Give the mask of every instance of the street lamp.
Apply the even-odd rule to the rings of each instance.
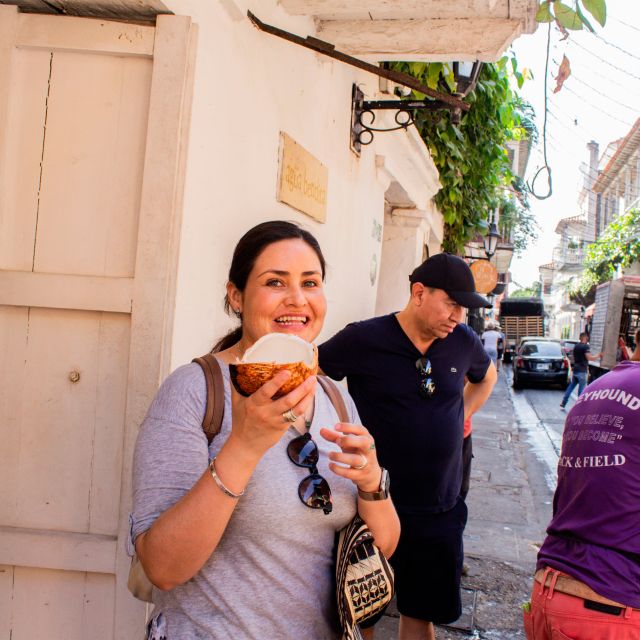
[[[498,240],[500,239],[500,235],[497,230],[497,227],[495,223],[492,218],[489,228],[489,232],[483,239],[484,250],[488,260],[492,258],[496,251]]]
[[[452,68],[457,87],[455,95],[459,97],[465,97],[475,88],[482,66],[482,62],[476,61],[457,61],[452,63]]]

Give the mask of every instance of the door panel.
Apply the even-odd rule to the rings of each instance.
[[[0,200],[0,269],[31,270],[33,265],[33,250],[38,209],[38,196],[40,184],[40,168],[42,156],[47,97],[52,53],[41,50],[15,49],[12,62],[11,97],[8,107],[8,121],[10,125],[5,128],[6,141],[4,149],[0,149],[0,159],[5,158],[0,167],[3,176]]]
[[[131,457],[137,429],[162,376],[171,329],[180,216],[193,45],[190,18],[160,15],[155,27],[67,17],[20,14],[15,7],[0,4],[0,439],[0,640],[115,638],[125,640],[141,638],[146,608],[126,591],[128,560],[124,552],[130,506]]]
[[[55,52],[52,59],[50,86],[46,119],[47,131],[45,139],[34,270],[41,272],[92,275],[133,276],[137,233],[152,63],[149,59],[106,56],[76,52]],[[60,252],[61,245],[73,247],[73,251]]]
[[[121,449],[125,409],[129,335],[129,317],[122,314],[31,308],[19,324],[11,313],[12,326],[0,314],[0,333],[10,329],[22,349],[14,349],[11,362],[5,363],[11,372],[24,369],[23,381],[16,391],[12,433],[20,435],[0,450],[0,484],[10,486],[14,496],[20,496],[20,500],[0,500],[0,522],[12,526],[116,535],[120,492]],[[46,482],[33,482],[45,469]]]

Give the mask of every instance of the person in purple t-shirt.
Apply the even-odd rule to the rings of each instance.
[[[561,638],[576,640],[628,640],[640,638],[640,362],[625,361],[587,387],[567,416],[558,466],[558,482],[553,503],[553,517],[547,530],[547,536],[539,552],[530,606],[525,604],[524,621],[527,640],[546,640]]]

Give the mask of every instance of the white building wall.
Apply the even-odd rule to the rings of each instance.
[[[171,365],[172,369],[207,349],[232,325],[221,309],[225,283],[233,249],[240,236],[255,224],[270,219],[288,219],[302,224],[317,236],[329,265],[326,286],[329,310],[321,340],[328,337],[350,321],[374,315],[381,258],[381,234],[376,232],[384,223],[385,192],[391,182],[388,172],[380,169],[380,153],[383,166],[393,166],[393,177],[411,196],[411,205],[438,218],[432,225],[441,229],[441,218],[428,202],[438,189],[437,172],[423,143],[416,144],[416,132],[379,133],[372,145],[363,148],[359,159],[349,148],[352,83],[356,82],[370,99],[377,89],[379,78],[255,29],[233,1],[204,3],[200,0],[170,0],[166,5],[178,14],[190,15],[199,28],[185,190]],[[282,130],[328,167],[329,179],[326,223],[321,224],[275,199],[278,170],[279,135]],[[314,26],[310,19],[290,16],[273,1],[264,0],[252,10],[262,21],[303,36],[314,34]],[[406,272],[400,285],[406,290]]]

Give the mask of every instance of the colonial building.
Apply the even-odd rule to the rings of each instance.
[[[375,63],[382,60],[496,60],[519,34],[535,30],[536,0],[497,0],[412,2],[313,0],[95,0],[1,0],[0,13],[0,395],[2,439],[0,471],[0,637],[80,640],[97,637],[124,640],[141,638],[146,606],[132,598],[125,587],[130,562],[124,551],[129,527],[131,459],[136,433],[158,384],[173,368],[206,351],[231,324],[221,308],[231,251],[241,235],[256,223],[274,218],[296,220],[316,234],[328,260],[326,338],[349,321],[398,308],[406,298],[407,275],[426,253],[441,249],[443,221],[432,200],[439,187],[437,170],[415,128],[377,135],[358,151],[352,137],[354,86],[368,98],[391,98],[389,85],[373,74],[328,56],[333,49]],[[316,50],[266,31],[246,16],[249,9],[260,21],[316,45]]]
[[[549,289],[545,298],[545,307],[549,314],[550,335],[554,337],[577,338],[585,326],[585,322],[593,312],[593,306],[585,307],[570,300],[568,289],[570,283],[579,278],[583,270],[583,261],[588,246],[599,239],[609,225],[618,215],[640,205],[640,117],[625,137],[609,143],[600,157],[598,144],[592,140],[587,146],[589,157],[588,162],[581,165],[583,183],[578,196],[579,215],[563,219],[556,226],[556,232],[561,237],[553,252],[553,263],[539,267],[544,290]],[[623,271],[629,275],[640,275],[640,266],[636,263]]]

